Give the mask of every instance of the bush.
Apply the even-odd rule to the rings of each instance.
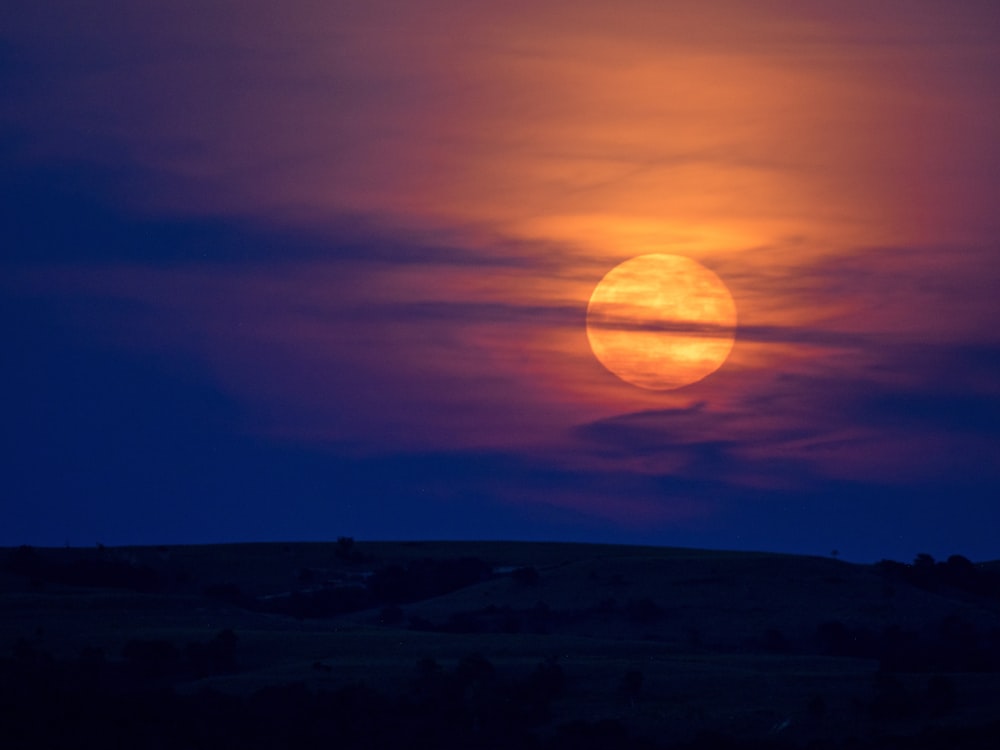
[[[359,562],[364,559],[364,555],[358,548],[355,541],[352,537],[342,536],[337,539],[335,555],[338,559],[349,562]]]
[[[927,691],[927,707],[930,714],[936,717],[944,716],[953,712],[957,703],[954,683],[949,677],[938,674],[929,679]]]
[[[629,619],[636,623],[647,624],[657,621],[663,613],[663,609],[649,598],[643,598],[629,602],[626,608],[626,612]]]
[[[462,658],[456,668],[456,677],[461,685],[466,686],[479,682],[490,681],[495,677],[496,670],[493,664],[481,654],[473,653]]]
[[[536,568],[532,566],[516,568],[511,574],[512,580],[519,585],[528,586],[532,586],[537,585],[540,579],[540,575]]]
[[[638,670],[629,670],[623,677],[620,686],[620,692],[633,703],[639,696],[644,680],[644,676],[642,672]]]
[[[389,605],[382,608],[379,617],[379,623],[383,625],[398,625],[404,621],[404,611],[397,605]]]
[[[211,640],[206,643],[192,643],[187,645],[184,654],[193,673],[200,678],[215,675],[232,673],[237,670],[235,651],[238,638],[232,629],[226,629],[221,631]]]
[[[173,643],[165,640],[146,640],[134,639],[125,643],[122,653],[123,658],[128,668],[135,677],[154,680],[175,676],[180,673],[182,664],[180,653]]]
[[[878,719],[895,719],[911,717],[915,712],[916,707],[900,679],[896,675],[880,672],[875,674],[874,683],[874,697],[871,707],[872,717]]]

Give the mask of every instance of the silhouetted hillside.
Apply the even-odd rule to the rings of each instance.
[[[992,747],[1000,729],[1000,606],[996,564],[976,564],[961,557],[855,565],[829,558],[604,545],[505,543],[371,543],[342,538],[334,543],[95,549],[19,549],[0,551],[0,713],[14,746],[77,746],[98,738],[129,747],[187,747],[199,745],[385,747],[665,748],[768,747]]]

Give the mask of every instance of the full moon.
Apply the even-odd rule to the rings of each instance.
[[[636,257],[621,263],[604,276],[591,294],[586,317],[587,334],[595,357],[611,372],[623,380],[641,388],[656,390],[676,389],[701,380],[721,367],[731,352],[734,342],[737,315],[734,299],[722,280],[712,271],[689,257],[665,254],[650,254]]]

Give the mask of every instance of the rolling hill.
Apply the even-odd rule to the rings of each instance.
[[[660,748],[718,741],[837,746],[853,743],[925,742],[944,736],[954,748],[998,730],[1000,699],[1000,574],[995,563],[975,565],[962,558],[860,566],[829,558],[759,553],[560,543],[482,542],[358,542],[343,538],[337,542],[79,549],[0,549],[5,566],[0,578],[0,655],[5,655],[6,694],[16,697],[30,661],[35,671],[51,670],[56,686],[97,680],[106,695],[168,690],[174,701],[257,701],[291,685],[312,698],[367,691],[401,711],[413,704],[449,707],[459,745],[505,705],[505,722],[544,747],[583,746],[574,731],[593,737],[604,731]]]

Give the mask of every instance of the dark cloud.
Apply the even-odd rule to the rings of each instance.
[[[842,383],[836,405],[845,419],[878,427],[935,433],[962,433],[980,436],[1000,445],[1000,346],[985,344],[937,344],[925,343],[880,347],[881,358],[872,369],[871,377]],[[886,379],[885,374],[897,374],[897,379]]]
[[[574,432],[577,437],[610,450],[617,455],[645,455],[666,450],[672,450],[701,442],[699,437],[715,431],[714,427],[719,420],[718,416],[707,413],[703,404],[696,404],[688,408],[645,411],[606,418],[575,428]]]
[[[960,475],[974,483],[995,485],[1000,475],[1000,392],[997,388],[1000,347],[925,344],[874,348],[883,357],[866,370],[860,367],[846,377],[824,372],[778,375],[759,388],[750,390],[724,408],[701,403],[682,409],[650,410],[616,416],[579,426],[572,432],[585,453],[606,460],[625,460],[635,456],[652,458],[682,476],[711,477],[740,486],[770,477],[775,483],[820,489],[838,473],[846,479],[852,475],[851,458],[828,464],[823,456],[844,449],[867,456],[866,464],[878,466],[880,455],[885,454],[885,473],[900,487],[936,481],[946,483]],[[907,460],[914,471],[906,471]]]
[[[629,465],[635,458],[648,459],[647,473],[676,481],[682,478],[712,488],[707,497],[747,491],[748,482],[768,477],[779,478],[782,485],[796,484],[806,486],[814,480],[813,472],[804,464],[777,455],[767,458],[748,459],[742,454],[749,438],[757,448],[780,444],[808,437],[813,431],[799,427],[756,431],[748,438],[744,415],[707,410],[703,403],[684,409],[652,410],[616,416],[579,426],[573,430],[573,437],[579,441],[578,450],[601,463]]]
[[[398,321],[437,321],[453,326],[468,323],[497,323],[545,325],[582,327],[585,319],[585,305],[539,305],[493,302],[436,302],[392,303],[377,304],[353,311],[357,317],[371,320]]]
[[[733,335],[734,329],[730,326],[721,326],[717,324],[703,323],[686,320],[658,320],[648,321],[617,317],[612,314],[605,314],[598,317],[591,317],[588,321],[588,326],[595,329],[604,329],[620,331],[640,331],[695,334],[706,338],[715,336],[728,338]]]
[[[22,264],[79,264],[120,262],[157,266],[182,263],[223,264],[277,264],[314,260],[402,265],[433,264],[482,267],[543,266],[554,262],[543,253],[529,253],[514,244],[499,253],[496,247],[474,248],[431,238],[421,239],[420,234],[386,225],[386,221],[358,215],[347,215],[325,219],[321,225],[295,228],[237,217],[172,216],[144,211],[138,198],[154,184],[159,191],[182,193],[189,188],[182,179],[132,166],[124,154],[94,154],[95,161],[33,165],[20,164],[17,154],[21,147],[14,135],[0,142],[0,161],[11,166],[0,171],[0,232],[4,236],[3,262]],[[97,160],[120,166],[99,166]]]
[[[931,429],[974,434],[992,438],[1000,443],[1000,396],[947,393],[911,393],[883,392],[858,401],[857,417],[873,424],[906,429]]]
[[[736,332],[737,339],[741,341],[776,344],[802,344],[835,348],[858,349],[867,349],[884,346],[885,337],[860,333],[835,331],[818,328],[808,328],[793,326],[779,326],[749,325],[739,327]]]

